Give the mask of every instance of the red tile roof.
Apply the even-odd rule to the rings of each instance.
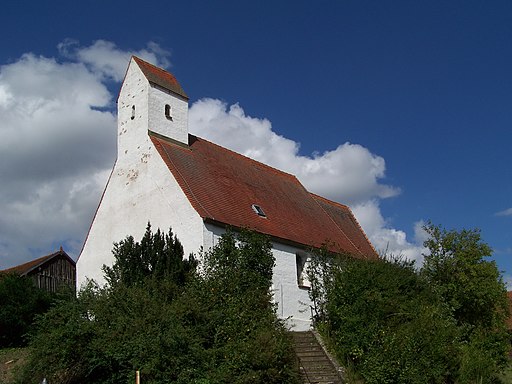
[[[160,86],[177,94],[183,97],[188,100],[188,97],[179,83],[175,77],[170,73],[147,62],[142,60],[134,55],[133,60],[135,61],[146,77],[150,82]]]
[[[366,235],[348,206],[335,202],[314,194],[311,194],[313,198],[317,201],[324,210],[353,245],[362,253],[366,255],[376,255],[376,252]]]
[[[189,135],[189,147],[184,146],[152,133],[151,139],[164,161],[195,209],[204,220],[238,228],[248,228],[281,240],[305,247],[319,248],[326,243],[331,251],[348,253],[362,257],[377,258],[376,253],[348,207],[309,193],[302,185],[295,176],[278,170],[197,137]],[[260,206],[267,216],[262,218],[252,209],[253,204]]]
[[[27,274],[33,270],[38,267],[57,256],[62,255],[69,259],[73,264],[75,263],[67,254],[66,252],[61,249],[60,250],[51,254],[44,256],[40,257],[36,259],[20,265],[13,267],[0,271],[2,273],[8,274],[9,273],[15,273],[23,276]]]

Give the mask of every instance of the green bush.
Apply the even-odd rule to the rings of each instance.
[[[31,279],[27,277],[22,277],[16,274],[0,275],[0,348],[11,347],[19,347],[25,344],[25,337],[36,316],[48,310],[52,302],[52,295],[46,291],[36,288]]]
[[[347,258],[336,266],[332,282],[328,287],[325,308],[325,330],[337,355],[350,361],[360,373],[367,383],[440,383],[453,376],[456,363],[453,350],[457,346],[456,327],[448,311],[409,264],[382,260],[370,261]]]
[[[363,260],[320,253],[313,261],[310,273],[313,284],[310,296],[315,302],[317,324],[326,336],[336,355],[359,373],[367,383],[493,383],[506,360],[509,344],[504,322],[508,313],[504,285],[494,263],[482,259],[490,254],[490,248],[481,241],[478,231],[449,231],[430,225],[425,228],[431,236],[424,244],[430,251],[421,270],[415,270],[414,264],[400,260]]]
[[[203,332],[202,337],[210,346],[210,355],[211,367],[207,376],[212,383],[280,383],[296,382],[296,364],[291,342],[283,322],[277,319],[270,292],[274,262],[270,242],[266,238],[251,232],[244,232],[237,237],[229,233],[222,238],[217,246],[203,256],[203,266],[205,273],[200,282],[189,292],[195,300],[196,307],[201,313],[193,319]]]
[[[45,377],[52,383],[133,383],[135,371],[140,370],[143,383],[295,383],[297,378],[291,343],[283,325],[277,318],[269,294],[273,262],[268,240],[253,234],[243,234],[237,238],[231,234],[225,235],[216,247],[204,255],[204,262],[198,274],[195,261],[184,260],[182,247],[170,231],[165,237],[159,230],[154,235],[149,227],[142,242],[138,243],[129,237],[114,247],[116,263],[105,270],[109,284],[100,288],[92,282],[78,294],[76,299],[53,308],[39,320],[37,330],[31,339],[32,357],[19,379],[19,383],[30,383]]]

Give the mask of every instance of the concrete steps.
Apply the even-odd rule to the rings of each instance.
[[[337,370],[318,341],[312,331],[305,332],[292,332],[296,354],[299,362],[301,377],[304,384],[342,384],[342,380]]]

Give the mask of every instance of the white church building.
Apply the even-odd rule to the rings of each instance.
[[[189,134],[188,129],[188,97],[173,75],[136,57],[132,56],[118,98],[118,149],[117,158],[77,263],[77,284],[79,288],[88,278],[103,283],[102,265],[112,265],[114,259],[112,253],[113,244],[131,235],[137,240],[141,238],[148,222],[166,232],[170,226],[184,247],[185,255],[212,247],[227,228],[249,228],[269,236],[276,261],[273,277],[274,300],[278,305],[278,316],[289,319],[294,330],[307,330],[311,324],[307,282],[303,277],[309,248],[319,248],[328,242],[331,251],[347,253],[363,258],[378,258],[377,254],[348,207],[308,192],[296,177]]]

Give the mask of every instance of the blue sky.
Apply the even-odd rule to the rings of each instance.
[[[53,251],[61,244],[76,257],[115,156],[115,102],[122,70],[134,52],[172,71],[190,96],[192,132],[296,174],[309,189],[345,203],[349,203],[377,247],[400,251],[420,261],[422,233],[417,229],[426,219],[449,228],[481,228],[483,237],[495,250],[494,258],[507,277],[512,274],[512,151],[512,3],[508,1],[392,1],[258,1],[189,1],[109,2],[91,1],[78,3],[66,1],[5,1],[0,14],[0,108],[4,117],[0,123],[0,177],[0,268],[7,267]],[[331,184],[326,175],[337,168]],[[78,96],[65,98],[66,88]],[[304,171],[319,168],[320,175]]]

